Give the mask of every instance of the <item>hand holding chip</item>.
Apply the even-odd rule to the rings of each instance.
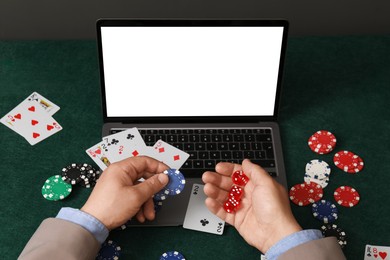
[[[301,228],[292,214],[289,203],[287,191],[278,183],[263,169],[257,165],[252,163],[248,160],[244,160],[242,166],[237,164],[227,163],[219,163],[216,167],[216,172],[204,172],[202,179],[206,184],[203,192],[207,195],[206,204],[207,208],[219,217],[235,227],[247,242],[261,251],[265,252],[274,244],[284,237],[301,230]],[[239,208],[233,213],[226,212],[223,206],[229,195],[233,182],[231,176],[235,171],[243,171],[248,176],[249,180],[244,187],[243,197],[241,199]]]
[[[152,196],[168,184],[168,175],[161,173],[168,168],[166,165],[152,158],[144,156],[138,157],[129,158],[113,164],[104,171],[87,201],[81,209],[83,211],[93,216],[99,220],[110,230],[111,230],[123,224],[134,216],[142,223],[146,219],[153,220],[155,216],[154,204],[152,198]],[[135,185],[140,178],[145,178],[144,182]]]

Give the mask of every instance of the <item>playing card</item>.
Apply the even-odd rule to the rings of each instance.
[[[107,146],[104,141],[102,141],[97,144],[86,150],[86,152],[91,158],[99,167],[101,170],[105,170],[111,163],[107,155],[107,150],[108,152]]]
[[[134,127],[118,133],[104,137],[102,142],[106,145],[107,155],[111,163],[113,163],[127,158],[136,156],[143,155],[147,146],[142,138],[137,128]]]
[[[38,103],[32,103],[25,100],[10,112],[1,119],[1,122],[6,125],[13,130],[24,137],[31,145],[35,145],[37,143],[58,132],[62,129],[61,125],[48,114],[44,110]]]
[[[176,169],[180,169],[180,168],[185,162],[189,157],[189,154],[184,152],[177,148],[161,140],[159,140],[153,145],[154,151],[152,157],[163,162],[171,168]]]
[[[184,221],[183,228],[195,230],[215,234],[222,235],[224,230],[225,222],[213,214],[209,211],[205,204],[205,200],[207,197],[203,190],[205,185],[193,184],[192,190]]]
[[[364,260],[369,260],[373,259],[380,260],[390,259],[390,247],[386,246],[367,245],[366,244],[365,251]]]
[[[37,102],[46,112],[52,116],[53,115],[61,108],[49,100],[38,93],[37,92],[33,92],[26,100],[26,101],[31,102]]]

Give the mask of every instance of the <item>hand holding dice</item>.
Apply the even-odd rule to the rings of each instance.
[[[204,191],[207,196],[205,203],[209,210],[228,223],[236,228],[239,233],[248,243],[264,253],[273,245],[281,239],[291,234],[301,230],[301,228],[292,214],[288,196],[286,189],[276,181],[262,168],[258,165],[251,163],[250,160],[243,160],[242,165],[224,162],[217,164],[215,172],[205,172],[201,178],[205,184]]]

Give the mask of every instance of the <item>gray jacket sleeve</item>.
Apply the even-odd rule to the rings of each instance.
[[[101,246],[91,233],[82,227],[69,221],[55,218],[48,218],[43,221],[31,238],[21,253],[18,259],[23,260],[48,259],[65,259],[69,260],[78,259],[95,259],[96,256]]]
[[[320,239],[314,240],[309,242],[302,244],[287,251],[283,254],[279,256],[278,260],[299,260],[303,259],[308,260],[345,260],[346,258],[343,253],[342,250],[335,237],[328,237]]]

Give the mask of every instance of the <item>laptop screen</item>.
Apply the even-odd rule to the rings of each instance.
[[[175,26],[145,25],[141,24],[125,26],[112,24],[108,26],[102,25],[98,30],[100,45],[101,71],[104,85],[105,117],[110,118],[186,117],[197,117],[274,116],[279,84],[282,55],[282,47],[285,31],[284,25],[277,26],[247,25],[207,25]]]

